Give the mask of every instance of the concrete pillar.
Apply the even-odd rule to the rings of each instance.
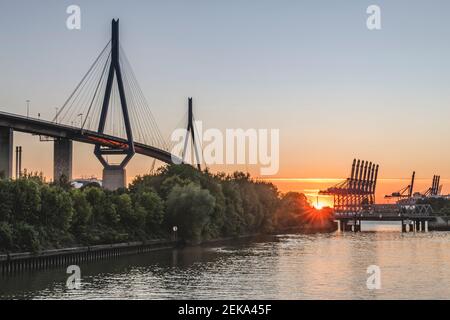
[[[424,221],[425,225],[424,228],[425,230],[423,231],[428,232],[428,221]]]
[[[337,231],[340,232],[342,232],[341,225],[341,224],[340,220],[335,220],[336,223],[337,221],[337,227],[338,227]]]
[[[103,171],[103,180],[102,185],[105,189],[114,191],[120,188],[125,188],[126,186],[126,170],[120,166],[114,166],[110,165],[110,166],[104,168]]]
[[[73,144],[71,140],[65,139],[56,139],[54,142],[54,181],[58,182],[63,175],[70,181],[72,180],[72,168],[73,148]]]
[[[13,129],[6,127],[0,127],[0,176],[6,178],[12,178],[13,166]]]
[[[419,221],[419,232],[420,232],[424,231],[422,229],[422,221]]]

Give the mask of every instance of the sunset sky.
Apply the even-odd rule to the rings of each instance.
[[[380,178],[398,182],[385,189],[398,189],[408,181],[413,169],[424,184],[416,191],[424,191],[431,182],[432,174],[441,174],[443,183],[450,175],[450,150],[447,145],[450,134],[450,24],[446,24],[450,1],[330,1],[203,0],[149,1],[49,1],[0,0],[0,110],[21,114],[26,114],[26,100],[31,99],[31,116],[41,115],[45,119],[53,118],[56,107],[61,107],[110,37],[110,22],[112,18],[120,18],[121,42],[133,66],[137,78],[164,135],[168,136],[186,113],[186,97],[193,96],[196,119],[202,119],[205,128],[270,128],[280,129],[280,171],[273,179],[307,178],[339,179],[348,176],[353,158],[369,160],[380,164]],[[29,135],[15,134],[15,143],[24,147],[23,167],[41,172],[52,179],[52,145]],[[94,158],[92,146],[75,144],[74,177],[101,175],[101,164]],[[381,6],[382,30],[369,31],[366,26],[366,9],[371,3]],[[70,31],[66,27],[66,7],[72,4],[81,6],[82,21],[81,30]],[[128,178],[148,171],[152,161],[137,155],[127,168]],[[213,170],[248,170],[257,177],[260,170],[253,166],[211,166]],[[282,189],[315,189],[314,185],[286,188],[280,184]]]

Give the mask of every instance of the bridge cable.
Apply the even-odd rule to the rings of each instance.
[[[105,73],[105,71],[107,67],[109,62],[110,62],[111,52],[110,52],[106,61],[104,65],[102,73],[96,88],[90,104],[86,115],[83,123],[81,129],[84,129],[85,125],[86,122],[90,113],[92,106],[97,95],[98,90],[100,86],[103,81]]]
[[[152,112],[150,108],[148,107],[148,103],[142,91],[142,90],[138,84],[134,71],[131,65],[123,48],[121,48],[122,52],[122,56],[124,57],[124,65],[129,71],[131,75],[131,81],[139,99],[140,103],[139,107],[143,108],[143,114],[150,117],[143,117],[147,122],[150,126],[149,127],[150,131],[161,145],[162,148],[167,148],[167,144],[164,140],[158,127]]]
[[[111,41],[108,41],[108,42],[93,63],[76,87],[74,91],[72,92],[59,111],[55,116],[52,121],[55,122],[57,119],[60,113],[66,108],[67,104],[71,99],[80,87],[81,85],[89,74],[90,74],[92,70],[97,64],[97,63],[101,57],[108,47]]]
[[[104,96],[102,96],[98,94],[95,100],[94,108],[92,111],[92,115],[89,121],[90,121],[89,126],[89,129],[93,131],[97,130],[97,128],[96,127],[91,127],[92,122],[93,122],[94,126],[99,123],[102,105]],[[107,70],[106,68],[103,75],[102,74],[103,79],[100,86],[100,92],[105,92],[107,83],[107,75],[109,72],[108,68]],[[108,65],[109,60],[107,60],[106,65]],[[92,121],[92,117],[94,121]]]
[[[136,106],[136,104],[134,96],[132,89],[130,85],[128,73],[124,71],[123,76],[124,74],[124,79],[125,89],[128,93],[127,92],[127,97],[129,97],[129,100],[131,108],[128,109],[130,110],[133,120],[133,125],[135,121],[138,132],[139,138],[138,142],[139,141],[143,143],[146,143],[145,137],[144,135],[144,139],[142,133],[143,131],[141,122],[140,118],[136,113],[134,106]]]
[[[97,77],[97,73],[101,70],[101,60],[99,60],[95,67],[86,79],[86,80],[83,84],[79,89],[72,102],[69,107],[70,108],[65,108],[64,114],[59,118],[63,124],[67,116],[69,122],[72,119],[76,111],[81,112],[79,111],[85,112],[84,103],[89,97],[94,86],[94,81]],[[77,100],[81,104],[82,110],[79,110],[78,104],[76,104]],[[84,90],[85,86],[88,89]],[[105,55],[108,59],[108,55]],[[74,108],[74,104],[76,107]]]
[[[140,142],[147,143],[142,125],[141,117],[138,116],[136,109],[137,106],[138,108],[137,100],[136,102],[135,97],[132,86],[130,82],[129,76],[127,68],[124,67],[124,76],[126,87],[127,92],[128,90],[128,95],[126,96],[130,97],[131,106],[130,110],[132,114],[133,120],[137,128],[139,136],[139,140]]]
[[[150,138],[154,137],[151,130],[151,126],[146,118],[147,117],[140,117],[136,115],[136,111],[133,107],[134,115],[135,116],[137,121],[136,121],[140,129],[140,134],[145,133],[143,134],[144,138],[144,141],[147,142],[146,137]],[[138,95],[136,97],[137,99],[134,105],[135,105],[138,110],[139,114],[145,114],[145,110],[142,106],[142,102]],[[133,101],[135,100],[135,95],[137,95],[137,90],[132,82],[129,81],[129,88],[132,93]],[[127,73],[127,79],[128,81],[130,77],[127,70],[126,75]],[[142,120],[144,124],[142,129]]]
[[[135,78],[132,73],[129,77],[131,80],[130,82],[133,95],[136,95],[137,101],[136,107],[139,108],[139,113],[145,115],[148,111],[146,105],[145,99],[142,98],[142,94],[140,94],[140,90]],[[158,131],[159,131],[148,117],[138,117],[138,120],[142,118],[145,124],[144,127],[145,131],[145,135],[151,138],[156,138],[156,144],[160,147],[164,145],[160,139],[158,139]],[[126,68],[128,74],[128,69],[132,68]]]

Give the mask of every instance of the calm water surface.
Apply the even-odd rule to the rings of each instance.
[[[396,232],[376,232],[378,233],[294,235],[285,235],[261,238],[251,241],[228,243],[222,246],[189,248],[178,250],[171,250],[118,258],[89,264],[80,265],[82,274],[82,287],[78,290],[67,290],[65,284],[67,276],[64,269],[56,269],[0,278],[0,298],[54,299],[355,299],[424,299],[429,298],[450,299],[450,232],[433,232],[425,234],[403,234]],[[367,275],[366,270],[369,265],[378,265],[381,269],[382,288],[378,290],[368,290],[366,285]]]

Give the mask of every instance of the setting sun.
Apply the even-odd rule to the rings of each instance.
[[[319,209],[319,210],[324,208],[325,207],[329,205],[325,203],[324,203],[320,201],[318,202],[316,202],[313,204],[314,208]]]

